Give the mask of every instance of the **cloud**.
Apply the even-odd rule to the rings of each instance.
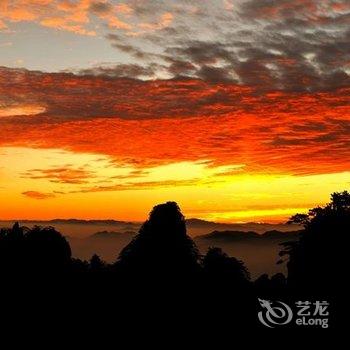
[[[92,12],[99,15],[103,14],[104,15],[111,13],[113,11],[113,7],[109,2],[101,1],[93,1],[90,3],[89,10]]]
[[[55,198],[56,196],[52,193],[46,193],[35,191],[24,191],[26,192],[22,192],[22,196],[23,195],[32,199],[42,200],[46,199]]]
[[[248,18],[254,18],[258,19],[262,18],[270,20],[283,20],[290,18],[302,20],[310,20],[315,22],[319,22],[322,20],[331,20],[331,17],[340,16],[350,10],[350,6],[347,0],[258,0],[250,0],[243,3],[241,7],[242,14]]]
[[[0,119],[1,117],[22,116],[31,116],[40,114],[45,112],[45,107],[38,105],[22,105],[20,104],[16,105],[1,106],[1,103],[0,105]]]
[[[348,0],[257,0],[215,1],[204,0],[194,4],[181,0],[175,2],[154,0],[146,2],[142,1],[126,0],[122,3],[103,0],[56,1],[52,0],[3,0],[0,5],[0,29],[20,21],[33,22],[40,25],[83,35],[93,35],[104,36],[115,49],[131,56],[129,71],[124,63],[117,69],[117,73],[132,78],[152,79],[157,78],[175,78],[182,76],[210,81],[231,81],[260,90],[305,91],[326,91],[350,86],[350,55],[349,42],[350,6]],[[140,74],[134,70],[136,66],[148,71]]]
[[[40,24],[46,27],[52,28],[60,30],[64,30],[73,32],[77,34],[92,36],[96,35],[96,32],[92,30],[87,30],[82,27],[82,25],[78,24],[72,24],[64,18],[60,17],[48,17],[48,18],[41,19]]]
[[[139,190],[144,190],[158,188],[164,188],[184,186],[189,186],[198,185],[201,179],[192,179],[190,180],[177,180],[155,181],[133,182],[126,183],[110,185],[106,186],[98,186],[89,188],[85,188],[75,191],[70,192],[72,193],[86,193],[116,191]],[[213,183],[210,181],[203,182],[207,184]]]
[[[150,22],[142,22],[138,17],[132,6],[133,1],[128,1],[132,4],[122,3],[116,4],[112,1],[79,0],[75,1],[65,0],[60,1],[52,0],[2,0],[0,4],[0,30],[6,29],[8,24],[19,22],[33,22],[42,26],[75,33],[74,34],[96,36],[96,24],[101,22],[110,29],[118,29],[126,31],[133,34],[144,33],[164,28],[170,25],[173,19],[173,15],[169,12],[164,12],[157,18],[153,16],[149,16]]]
[[[139,170],[134,170],[128,173],[129,174],[121,175],[116,175],[111,177],[111,179],[116,179],[121,180],[126,179],[139,178],[144,177],[150,174],[149,173],[149,172],[144,170],[138,169]]]
[[[137,26],[143,30],[149,30],[154,31],[152,30],[157,30],[165,28],[169,26],[173,20],[174,17],[172,13],[168,12],[162,14],[158,20],[156,22],[152,23],[141,23]]]
[[[94,173],[85,169],[81,168],[76,169],[71,167],[65,167],[44,169],[31,169],[22,174],[22,178],[37,179],[46,179],[53,183],[66,184],[70,184],[77,185],[89,183],[89,181],[95,177]]]
[[[130,14],[130,12],[128,13],[121,11],[121,9],[125,9],[125,7],[115,6],[108,2],[102,1],[92,1],[89,8],[90,12],[95,15],[101,20],[105,21],[110,29],[118,29],[129,30],[133,27],[124,21],[117,17],[118,14]]]
[[[7,27],[5,23],[1,20],[0,21],[0,31],[2,31],[6,29],[7,29]]]
[[[111,27],[130,29],[129,25],[118,18],[113,7],[110,3],[101,1],[81,0],[75,2],[67,0],[62,1],[48,0],[3,0],[0,5],[0,20],[3,27],[9,23],[20,22],[33,22],[43,26],[75,33],[82,35],[97,35],[91,23],[91,16],[99,18]]]
[[[93,76],[112,77],[137,78],[144,78],[155,77],[155,68],[151,66],[143,66],[136,64],[119,64],[114,66],[98,66],[90,68],[79,70],[78,73],[79,75],[88,76],[92,75]]]
[[[28,118],[24,116],[9,116],[0,118],[1,135],[0,146],[19,146],[39,148],[59,148],[75,152],[108,155],[117,163],[135,167],[139,169],[185,161],[209,161],[211,166],[245,164],[244,172],[260,172],[298,174],[312,174],[348,171],[350,167],[350,111],[349,100],[350,90],[346,88],[321,92],[295,92],[275,91],[263,92],[231,82],[210,82],[189,78],[145,81],[107,76],[80,76],[64,73],[48,73],[2,68],[0,72],[0,102],[5,108],[14,104],[46,106],[45,112]],[[93,174],[65,170],[61,172],[56,170],[31,172],[32,176],[43,176],[55,181],[84,181]]]
[[[119,34],[111,34],[106,37],[115,48],[129,54],[133,59],[158,65],[155,75],[160,78],[165,76],[164,70],[171,78],[181,75],[211,81],[232,81],[261,90],[306,91],[325,91],[349,86],[350,80],[350,52],[348,43],[350,18],[350,6],[348,1],[310,0],[283,0],[279,1],[267,0],[239,0],[234,3],[225,1],[219,7],[208,1],[201,2],[196,10],[190,11],[187,4],[181,0],[176,7],[168,2],[154,1],[146,5],[141,3],[134,5],[134,12],[140,16],[155,18],[168,9],[174,16],[171,22],[165,27],[158,26],[156,32],[143,33],[142,37]],[[153,46],[153,55],[139,47]],[[177,70],[175,62],[179,62]]]
[[[118,3],[120,4],[116,4],[115,7],[117,11],[117,13],[121,13],[125,15],[130,15],[134,13],[134,12],[133,8],[125,3]]]
[[[153,52],[147,52],[142,49],[136,46],[129,44],[125,43],[123,36],[115,34],[106,34],[106,39],[110,41],[112,46],[123,52],[128,54],[134,58],[136,59],[143,60],[147,60],[145,61],[152,60],[152,59],[157,60],[167,56],[160,55]]]
[[[0,6],[0,19],[4,24],[20,22],[35,22],[45,27],[49,27],[61,30],[64,30],[84,35],[95,35],[95,32],[88,27],[90,21],[89,18],[89,8],[90,0],[81,0],[77,2],[73,2],[65,0],[61,2],[57,2],[53,0],[37,0],[33,1],[29,0],[2,0]]]

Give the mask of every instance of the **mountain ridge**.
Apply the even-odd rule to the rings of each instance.
[[[57,218],[53,219],[46,220],[42,219],[35,220],[37,219],[0,219],[0,222],[5,222],[12,223],[10,222],[33,223],[57,223],[80,224],[134,224],[142,224],[144,221],[129,221],[110,219],[78,219],[72,218],[66,219]],[[228,226],[235,225],[239,226],[252,225],[269,225],[273,226],[286,225],[282,222],[280,223],[258,222],[253,222],[255,221],[241,223],[233,222],[232,223],[224,222],[213,221],[196,218],[190,218],[186,219],[186,223],[193,225],[217,225]]]
[[[269,230],[262,233],[258,233],[254,231],[246,231],[232,230],[222,231],[216,230],[206,234],[195,237],[195,239],[200,240],[226,240],[249,239],[262,239],[266,238],[273,239],[278,239],[293,238],[301,232],[300,230],[292,231],[287,231]]]

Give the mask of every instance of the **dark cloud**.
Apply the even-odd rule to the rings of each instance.
[[[97,192],[116,191],[139,190],[144,190],[152,188],[170,188],[182,186],[191,186],[198,185],[201,179],[195,178],[197,179],[185,180],[176,180],[156,181],[130,182],[122,184],[118,184],[103,186],[98,186],[90,188],[85,188],[75,191],[71,191],[71,193],[84,193]],[[203,181],[201,182],[205,184],[211,184],[216,182],[207,180]]]
[[[22,196],[23,195],[30,198],[38,200],[42,200],[54,198],[56,197],[56,195],[52,193],[46,193],[35,191],[24,191],[26,192],[22,192]]]
[[[134,79],[138,78],[155,77],[158,65],[148,65],[147,67],[136,64],[120,64],[113,66],[99,66],[87,69],[83,69],[78,72],[80,75],[91,76],[115,77],[126,77]]]
[[[169,80],[141,80],[136,78],[155,74],[156,68],[151,66],[145,67],[134,65],[121,65],[113,67],[98,67],[75,74],[69,73],[49,73],[35,72],[18,69],[1,69],[0,84],[1,122],[16,121],[23,125],[34,123],[92,119],[96,118],[147,119],[205,117],[227,115],[235,116],[244,113],[285,113],[314,114],[316,110],[333,115],[330,108],[347,109],[349,105],[347,89],[329,94],[303,94],[299,91],[287,94],[278,94],[271,81],[272,77],[267,73],[263,76],[260,70],[260,75],[249,75],[249,71],[259,70],[255,64],[245,68],[246,82],[254,83],[253,79],[259,80],[259,84],[266,84],[269,88],[267,92],[263,92],[246,84],[242,85],[235,81],[234,70],[226,67],[218,68],[210,66],[203,66],[197,71],[202,81],[187,76]]]
[[[196,69],[195,65],[190,62],[186,61],[182,61],[172,60],[167,60],[172,62],[171,63],[167,68],[168,71],[175,76],[192,75],[190,74],[197,70]]]
[[[22,178],[37,179],[46,179],[52,183],[69,184],[84,184],[89,183],[89,181],[95,177],[95,174],[92,172],[83,168],[73,168],[69,166],[64,167],[44,169],[31,169],[22,174]]]
[[[201,65],[214,64],[218,63],[218,61],[231,62],[234,57],[232,53],[227,49],[223,43],[217,42],[214,43],[202,41],[185,42],[182,46],[176,47],[171,47],[167,48],[164,52],[172,57],[185,57],[193,63]]]
[[[106,39],[110,41],[112,46],[113,47],[123,52],[128,54],[134,58],[141,60],[161,59],[164,56],[162,55],[151,52],[147,52],[140,48],[136,46],[129,44],[127,44],[122,36],[114,34],[107,34]]]
[[[223,10],[224,3],[204,1],[190,8],[188,2],[179,2],[178,6],[171,6],[167,3],[156,1],[146,4],[137,1],[131,3],[136,12],[140,16],[157,16],[166,9],[176,15],[171,26],[136,37],[109,34],[108,38],[113,46],[134,58],[158,64],[155,74],[160,77],[165,70],[171,78],[181,75],[212,81],[235,81],[262,91],[273,90],[281,90],[294,92],[311,91],[329,91],[350,85],[350,60],[350,3],[346,0],[251,0],[235,2],[230,10]],[[152,45],[155,49],[148,53],[143,49],[145,43]]]
[[[237,82],[237,78],[236,80],[231,74],[230,76],[230,72],[235,73],[233,69],[230,67],[215,67],[206,65],[202,65],[200,69],[199,68],[196,75],[200,78],[207,81],[214,82],[224,82],[226,81]]]
[[[103,1],[93,1],[90,5],[89,9],[92,13],[97,14],[107,14],[111,12],[113,8],[113,7],[110,3]]]

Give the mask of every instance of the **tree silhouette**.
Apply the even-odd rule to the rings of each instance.
[[[63,236],[52,227],[48,227],[44,228],[36,226],[31,229],[24,227],[20,227],[17,222],[11,229],[2,229],[0,235],[0,268],[4,273],[11,274],[21,274],[27,275],[45,273],[49,276],[67,271],[71,261],[71,250],[69,245]]]
[[[65,238],[57,231],[52,227],[43,227],[35,226],[24,235],[25,246],[25,258],[26,268],[36,273],[45,272],[53,273],[63,272],[69,268],[71,257],[71,250],[69,245]]]
[[[343,278],[342,273],[345,273],[343,258],[344,254],[345,243],[350,231],[350,194],[346,191],[342,192],[336,192],[332,194],[330,203],[322,207],[317,207],[310,210],[308,214],[298,214],[292,217],[289,222],[303,224],[304,230],[300,236],[299,241],[283,243],[285,249],[280,252],[281,256],[287,255],[289,259],[287,264],[288,272],[288,285],[296,289],[321,293],[326,293],[334,289],[334,285]]]
[[[279,273],[270,278],[265,274],[252,283],[248,271],[243,262],[226,254],[219,248],[210,248],[204,257],[200,256],[197,247],[186,232],[185,219],[176,203],[169,202],[155,206],[135,237],[121,252],[116,263],[112,265],[107,264],[95,253],[88,262],[72,258],[69,244],[63,236],[52,227],[22,227],[17,223],[11,228],[0,230],[0,281],[6,286],[7,295],[12,296],[17,292],[26,291],[26,298],[41,304],[45,298],[57,301],[69,289],[69,299],[76,305],[79,300],[83,308],[96,299],[96,310],[108,309],[123,320],[129,315],[156,315],[159,320],[174,320],[185,315],[189,327],[200,319],[203,326],[214,321],[216,329],[232,331],[232,327],[254,326],[257,318],[257,296],[268,298],[289,297],[296,293],[311,295],[328,296],[344,278],[346,272],[343,260],[347,247],[347,237],[350,231],[350,194],[345,191],[332,194],[330,203],[322,207],[313,208],[306,214],[295,214],[290,221],[305,226],[298,241],[283,243],[284,249],[279,255],[289,257],[287,264],[288,272],[287,282],[283,274]]]
[[[204,271],[209,278],[219,279],[223,280],[230,281],[230,283],[243,284],[250,280],[250,275],[248,271],[243,262],[233,257],[230,257],[219,248],[214,247],[209,249],[203,260],[203,265]]]
[[[277,273],[270,278],[267,274],[263,274],[254,281],[254,287],[258,296],[268,298],[274,297],[276,298],[285,296],[287,292],[286,283],[286,277],[281,273]]]
[[[233,257],[230,257],[219,248],[209,248],[209,249],[202,262],[204,278],[204,287],[202,292],[206,297],[205,301],[207,313],[211,320],[215,318],[216,326],[224,330],[227,326],[227,321],[228,317],[231,327],[244,326],[250,327],[254,322],[256,313],[255,304],[256,299],[253,293],[252,285],[250,282],[250,275],[243,262]]]
[[[16,222],[12,228],[4,228],[0,230],[0,271],[4,274],[12,274],[19,273],[23,265],[23,261],[25,250],[24,234],[27,229],[23,227],[21,227]]]
[[[185,219],[178,206],[175,202],[169,202],[155,206],[151,212],[148,219],[142,226],[139,232],[135,237],[121,252],[116,265],[119,270],[125,273],[141,276],[161,276],[165,279],[169,276],[186,276],[199,270],[199,255],[198,250],[191,238],[186,233],[186,228]]]
[[[103,261],[101,259],[97,254],[95,254],[91,257],[90,261],[90,265],[89,266],[91,271],[95,273],[98,273],[102,271],[106,268],[106,263]]]

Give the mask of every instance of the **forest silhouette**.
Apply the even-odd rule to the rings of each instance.
[[[52,227],[23,227],[17,223],[11,228],[3,228],[0,232],[0,278],[9,296],[21,294],[22,305],[34,300],[39,303],[44,299],[71,303],[76,303],[83,308],[106,308],[123,314],[143,315],[151,313],[163,319],[182,315],[183,322],[207,323],[209,319],[222,329],[228,325],[257,326],[256,316],[259,298],[295,298],[301,296],[333,297],[340,280],[345,274],[345,266],[341,262],[346,236],[350,231],[350,194],[346,191],[331,194],[331,202],[324,206],[311,209],[308,214],[295,214],[288,222],[301,224],[304,228],[297,241],[282,243],[279,263],[287,263],[287,277],[280,273],[270,277],[266,273],[252,282],[249,272],[242,261],[228,255],[219,248],[211,246],[204,256],[200,254],[193,240],[187,235],[185,220],[176,202],[169,202],[155,206],[135,237],[121,252],[114,263],[108,264],[95,254],[87,262],[73,257],[68,241]]]

